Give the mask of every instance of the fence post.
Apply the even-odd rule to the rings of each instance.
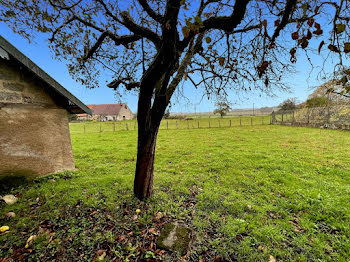
[[[229,122],[230,128],[231,126],[231,119]]]
[[[86,133],[86,125],[84,123],[84,133]]]
[[[117,131],[116,130],[115,121],[113,124],[113,132]]]
[[[168,121],[166,122],[167,124],[167,131],[168,129]]]
[[[198,120],[198,130],[200,127],[199,121]]]
[[[128,128],[128,123],[126,123],[126,130],[130,130]]]
[[[292,115],[293,119],[292,117],[292,122],[294,125],[295,119],[295,114],[294,116],[295,111],[293,109]]]
[[[284,114],[282,112],[282,124],[284,121]]]
[[[242,126],[242,119],[240,117],[240,126]]]

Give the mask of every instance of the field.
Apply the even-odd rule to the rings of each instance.
[[[179,221],[188,225],[195,233],[190,252],[181,260],[191,261],[350,261],[350,132],[342,131],[265,125],[191,129],[162,129],[159,133],[155,169],[155,193],[152,199],[144,203],[136,200],[132,194],[133,177],[135,161],[137,132],[133,130],[112,132],[105,130],[101,133],[96,122],[96,132],[80,133],[81,124],[72,126],[72,141],[76,163],[78,170],[49,176],[10,190],[20,198],[14,206],[1,206],[0,216],[12,210],[17,214],[15,218],[0,220],[0,226],[8,225],[11,230],[0,235],[0,257],[33,261],[148,261],[180,261],[179,255],[158,250],[155,243],[158,232],[166,221]],[[37,238],[25,249],[26,241],[33,234]],[[136,209],[142,210],[138,215]]]

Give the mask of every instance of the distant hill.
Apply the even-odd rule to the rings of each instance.
[[[254,115],[263,115],[270,114],[274,111],[278,111],[279,109],[279,107],[264,107],[260,108],[255,108],[254,111]],[[248,108],[246,109],[234,109],[228,114],[233,115],[253,115],[253,108]]]
[[[195,113],[191,112],[185,112],[179,113],[171,113],[170,116],[180,116],[194,118],[202,118],[215,117],[219,117],[219,115],[214,115],[213,112],[199,112]],[[252,116],[253,114],[253,108],[248,108],[244,109],[234,109],[227,113],[226,117],[233,116]],[[278,111],[280,107],[263,107],[261,108],[255,108],[254,111],[254,115],[266,115],[270,114],[274,111]]]

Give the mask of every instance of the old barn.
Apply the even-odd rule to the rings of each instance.
[[[120,104],[106,104],[88,105],[92,112],[92,115],[86,114],[78,114],[78,120],[82,120],[83,121],[87,120],[104,121],[111,121],[130,120],[134,118],[134,116],[127,104],[123,103],[118,103]]]
[[[39,176],[75,168],[69,131],[68,118],[70,113],[74,114],[83,113],[91,114],[91,110],[18,50],[0,35],[0,176]]]

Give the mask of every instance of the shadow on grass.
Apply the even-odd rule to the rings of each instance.
[[[9,170],[1,173],[0,174],[0,194],[2,195],[8,193],[13,189],[15,189],[22,186],[26,186],[34,182],[35,174],[33,171],[27,170],[17,170],[15,171]]]

